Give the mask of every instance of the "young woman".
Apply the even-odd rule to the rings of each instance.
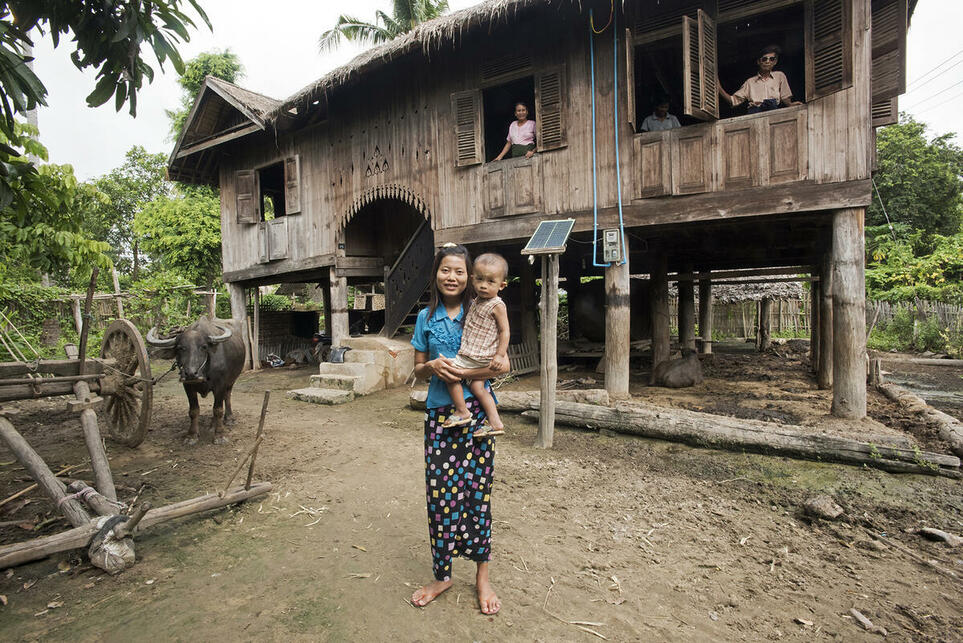
[[[531,158],[535,152],[535,122],[527,119],[529,111],[526,104],[518,101],[515,105],[515,114],[516,120],[510,124],[505,146],[500,153],[494,160],[501,160],[509,153],[511,158],[522,157]]]
[[[496,614],[502,606],[489,580],[491,521],[490,497],[493,474],[494,437],[473,440],[474,426],[480,426],[485,417],[484,411],[465,385],[462,392],[476,424],[443,429],[442,424],[454,408],[446,384],[469,378],[480,378],[496,376],[506,371],[489,368],[466,370],[455,368],[453,362],[461,343],[463,318],[471,302],[469,283],[471,262],[467,249],[459,245],[449,244],[439,250],[434,259],[430,289],[430,306],[419,313],[412,342],[415,349],[415,374],[420,379],[430,378],[425,425],[426,489],[434,581],[412,593],[412,603],[418,607],[426,605],[452,585],[452,560],[457,556],[469,558],[477,563],[476,586],[480,609],[485,615]]]

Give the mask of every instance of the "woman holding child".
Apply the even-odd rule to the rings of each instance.
[[[505,286],[507,265],[499,255],[482,255],[474,265],[466,248],[450,243],[438,251],[433,262],[430,305],[419,313],[412,342],[415,349],[415,374],[420,379],[430,378],[425,426],[426,488],[434,581],[413,592],[412,603],[420,608],[452,586],[452,559],[459,555],[477,562],[476,587],[481,612],[488,615],[497,613],[501,606],[489,579],[491,523],[490,497],[493,474],[494,438],[502,429],[492,393],[485,379],[508,372],[507,348],[508,328],[504,305],[496,295]],[[475,361],[467,364],[479,364],[486,355],[493,355],[487,365],[471,368],[456,366],[455,359],[464,344],[472,344]],[[474,286],[476,280],[481,300],[473,304],[481,310],[472,311]],[[467,323],[476,317],[484,332],[478,334],[475,322]],[[495,328],[493,348],[490,326],[493,322]]]

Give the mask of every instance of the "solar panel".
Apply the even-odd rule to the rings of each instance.
[[[566,250],[566,243],[575,223],[575,219],[566,219],[562,220],[541,221],[536,230],[521,253],[522,255],[562,253]]]

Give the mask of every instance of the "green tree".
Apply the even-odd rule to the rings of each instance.
[[[0,208],[4,208],[16,198],[15,189],[22,189],[24,175],[36,171],[31,162],[20,158],[26,142],[17,131],[15,117],[46,103],[47,90],[42,82],[26,64],[26,48],[33,45],[33,34],[49,35],[55,46],[59,46],[61,35],[70,34],[72,48],[71,59],[78,69],[97,68],[97,83],[87,98],[88,105],[98,106],[113,98],[118,112],[126,103],[132,116],[136,115],[137,95],[145,79],[153,81],[154,70],[141,53],[146,48],[152,49],[160,69],[168,59],[179,73],[184,67],[176,48],[177,43],[189,40],[188,28],[196,25],[183,9],[190,5],[208,27],[211,23],[196,0],[1,0],[0,5],[0,132],[5,139],[0,148],[0,166],[8,170],[0,173]]]
[[[188,114],[207,76],[213,76],[234,83],[244,77],[244,69],[237,55],[228,50],[204,52],[187,62],[178,80],[183,90],[180,109],[165,111],[171,122],[171,140],[176,141],[179,137]]]
[[[879,129],[877,141],[877,157],[878,171],[874,178],[881,198],[891,221],[928,234],[954,235],[960,230],[963,219],[963,150],[953,142],[953,133],[926,140],[926,125],[903,113],[899,124]],[[867,226],[886,225],[886,219],[878,200],[874,200],[867,213]],[[919,242],[926,243],[926,238],[920,238]]]
[[[413,29],[419,24],[444,14],[449,9],[447,0],[394,0],[391,16],[382,11],[376,11],[374,24],[344,14],[340,15],[334,27],[322,34],[319,40],[319,48],[322,53],[336,48],[340,44],[342,36],[347,40],[367,44],[379,44],[390,40]]]
[[[108,241],[110,248],[109,254],[115,265],[123,272],[129,272],[134,280],[138,278],[141,265],[139,237],[133,232],[133,223],[136,215],[154,200],[171,194],[171,185],[165,178],[167,159],[163,153],[150,154],[141,146],[134,146],[126,153],[124,164],[94,181],[94,185],[108,200],[90,209],[84,228],[92,238]]]
[[[134,220],[134,231],[141,239],[142,248],[149,254],[156,268],[182,276],[196,284],[210,287],[220,280],[221,268],[220,200],[212,189],[191,189],[182,196],[162,197],[154,200],[136,214]]]
[[[26,172],[18,170],[28,163],[24,157],[14,157],[6,163],[8,185],[15,196],[6,206],[0,209],[0,248],[5,249],[0,256],[0,276],[14,273],[23,276],[30,272],[62,276],[71,268],[86,267],[93,264],[109,267],[108,244],[90,239],[83,229],[85,214],[89,209],[105,203],[107,197],[94,186],[78,182],[70,165],[42,164]],[[36,130],[30,126],[18,123],[15,130],[26,151],[41,159],[47,158],[47,152],[34,137]],[[0,145],[4,140],[0,134]]]
[[[935,234],[927,235],[923,230],[910,230],[900,223],[896,228],[895,240],[886,225],[867,229],[867,250],[866,287],[869,298],[894,302],[920,299],[963,303],[963,231],[947,236]],[[928,252],[918,252],[921,246],[927,247]],[[926,235],[927,243],[921,242]]]

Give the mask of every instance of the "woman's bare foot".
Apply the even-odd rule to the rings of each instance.
[[[476,578],[476,586],[478,599],[481,612],[486,615],[494,615],[500,610],[501,604],[500,600],[497,596],[489,580],[488,571],[488,563],[479,563]]]
[[[412,598],[412,603],[418,607],[422,607],[426,605],[452,586],[452,580],[442,581],[437,580],[420,588],[413,593]]]

